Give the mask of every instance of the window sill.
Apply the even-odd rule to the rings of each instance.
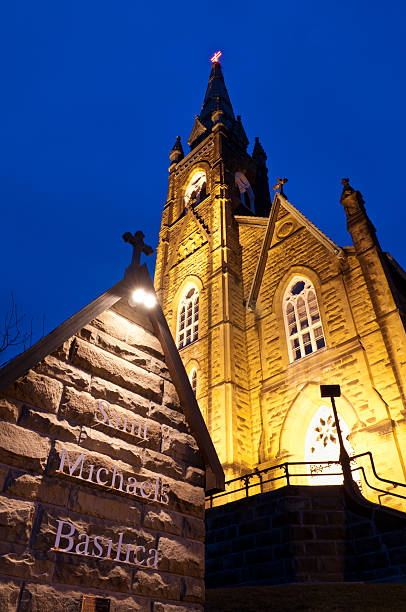
[[[291,367],[297,365],[298,363],[302,363],[307,361],[313,357],[317,355],[319,355],[325,352],[328,348],[329,347],[325,346],[324,347],[307,355],[296,360],[292,361],[288,364],[288,367]]]

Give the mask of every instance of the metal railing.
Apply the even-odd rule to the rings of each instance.
[[[332,479],[343,478],[343,473],[340,461],[301,462],[300,461],[286,462],[236,477],[225,482],[225,491],[209,495],[206,499],[206,507],[210,508],[253,495],[277,489],[283,486],[294,484],[314,484],[313,478],[320,478],[319,484],[331,484]],[[406,484],[380,477],[377,473],[372,453],[368,451],[350,457],[350,468],[353,479],[363,495],[369,500],[382,504],[382,497],[393,496],[398,502],[386,503],[385,505],[406,511]],[[381,488],[385,485],[394,489],[400,487],[404,494]],[[362,458],[369,458],[369,465],[365,466],[361,463]],[[374,478],[381,486],[370,483],[370,475]],[[327,471],[333,466],[337,466],[337,471]]]

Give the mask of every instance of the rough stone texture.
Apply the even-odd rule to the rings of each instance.
[[[109,599],[111,612],[152,612],[157,602],[160,610],[202,611],[203,595],[200,578],[204,563],[204,499],[202,461],[171,382],[160,345],[148,324],[144,330],[139,326],[148,319],[125,306],[106,315],[82,330],[8,389],[0,401],[0,609],[15,612],[81,612],[83,594]],[[150,549],[158,549],[158,568],[135,565],[135,551],[143,561],[154,556]],[[63,523],[59,550],[55,550],[57,529]],[[72,548],[64,552],[70,541],[67,537],[72,525],[74,530]],[[131,545],[130,563],[125,562],[127,545]],[[67,454],[61,473],[59,469],[64,448]],[[72,470],[80,455],[85,455],[80,475],[81,462]],[[120,536],[123,547],[117,559]],[[97,475],[106,484],[97,483]],[[121,474],[124,490],[120,490]],[[113,484],[114,468],[117,473]]]
[[[84,371],[78,368],[66,361],[62,361],[53,355],[49,355],[35,367],[35,370],[40,373],[53,377],[63,382],[83,390],[88,390],[90,383],[91,377],[90,373]]]
[[[9,499],[0,494],[0,541],[8,541],[27,544],[30,536],[35,508],[34,504],[29,502],[18,500]]]
[[[0,462],[35,471],[43,471],[45,466],[50,448],[50,440],[32,431],[27,430],[14,424],[3,422],[0,428]]]
[[[21,403],[10,400],[5,399],[0,397],[0,418],[9,422],[16,423],[18,418],[21,407]]]
[[[4,493],[10,496],[14,496],[42,502],[59,506],[65,506],[67,502],[70,487],[67,483],[59,481],[55,479],[44,476],[36,476],[20,471],[12,470],[8,478],[4,489]]]
[[[184,575],[186,574],[195,577],[202,578],[204,574],[204,565],[202,561],[204,557],[204,545],[198,542],[188,541],[183,539],[172,537],[161,537],[159,540],[159,551],[162,556],[160,567],[164,570]]]
[[[131,364],[84,341],[77,339],[74,346],[71,359],[77,365],[93,372],[97,375],[106,379],[129,390],[159,402],[162,397],[162,382],[159,377],[135,365]]]
[[[153,612],[203,612],[203,608],[201,606],[195,607],[197,606],[175,605],[167,604],[159,602],[155,602],[153,606]]]
[[[2,580],[0,584],[0,609],[3,612],[16,612],[17,608],[17,604],[19,596],[20,590],[20,584],[11,580],[4,579],[4,581]]]
[[[4,396],[11,397],[52,413],[56,413],[58,409],[62,393],[62,384],[58,381],[45,375],[39,374],[31,370],[29,373],[11,385],[4,393]]]
[[[374,505],[361,498],[355,499],[346,495],[341,486],[318,486],[308,487],[290,486],[274,491],[252,496],[206,511],[206,588],[237,585],[280,584],[299,582],[377,582],[403,582],[406,578],[406,515]]]
[[[65,440],[69,442],[75,442],[79,439],[80,431],[80,427],[72,427],[67,420],[59,418],[55,415],[49,413],[43,412],[24,406],[19,421],[19,425],[26,428],[31,429],[42,434],[46,435],[51,438],[56,439]]]
[[[134,572],[132,589],[135,594],[162,599],[177,600],[181,600],[181,577],[150,571],[135,570]]]

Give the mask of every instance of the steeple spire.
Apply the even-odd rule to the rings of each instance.
[[[209,129],[211,126],[211,116],[214,111],[221,110],[225,114],[228,119],[235,120],[233,109],[231,103],[226,87],[221,67],[219,61],[214,61],[212,65],[209,81],[199,118],[202,123]]]
[[[246,148],[248,142],[239,117],[236,120],[232,106],[225,83],[220,63],[218,59],[221,53],[217,51],[211,59],[212,63],[211,71],[207,88],[200,114],[196,116],[195,122],[190,136],[188,142],[192,149],[200,143],[212,130],[215,124],[220,123],[224,125],[228,130],[232,131],[237,139],[241,142],[242,146]]]

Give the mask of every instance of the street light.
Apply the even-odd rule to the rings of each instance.
[[[146,291],[140,287],[133,291],[131,295],[130,300],[131,305],[140,304],[144,305],[146,308],[151,309],[156,305],[157,301],[156,296],[151,292]]]
[[[344,482],[345,485],[353,490],[356,490],[352,476],[351,465],[351,461],[347,451],[344,445],[342,434],[337,411],[334,398],[342,396],[341,395],[340,385],[320,385],[321,398],[330,397],[334,416],[340,449],[339,460],[342,467]]]

